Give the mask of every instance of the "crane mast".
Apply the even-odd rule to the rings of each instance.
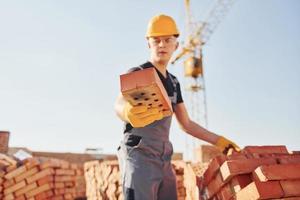
[[[224,18],[235,1],[236,0],[217,0],[205,19],[197,22],[193,18],[191,8],[190,0],[184,0],[186,19],[186,23],[185,27],[186,31],[186,37],[183,45],[179,52],[171,62],[173,64],[179,60],[184,59],[183,64],[184,65],[185,85],[189,102],[187,106],[191,114],[192,119],[208,129],[207,105],[206,98],[206,91],[203,67],[203,47],[208,41],[220,23]],[[193,159],[192,151],[199,145],[199,140],[197,140],[188,135],[186,135],[185,142],[185,159],[189,160]]]

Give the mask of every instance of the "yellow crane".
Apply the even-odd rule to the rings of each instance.
[[[207,109],[205,85],[203,69],[203,55],[202,53],[203,47],[207,42],[219,24],[224,18],[227,13],[235,1],[236,0],[217,0],[212,8],[208,13],[207,17],[202,21],[197,22],[193,20],[191,11],[190,0],[184,0],[185,9],[186,17],[186,38],[178,54],[171,62],[173,64],[179,60],[184,59],[184,74],[187,80],[188,84],[186,88],[188,92],[189,99],[189,107],[191,115],[194,120],[208,128]],[[186,159],[192,159],[192,155],[190,155],[196,147],[196,140],[187,136],[186,140],[185,155]]]

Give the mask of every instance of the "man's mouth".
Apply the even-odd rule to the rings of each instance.
[[[161,51],[157,53],[160,55],[164,55],[168,53],[167,52]]]

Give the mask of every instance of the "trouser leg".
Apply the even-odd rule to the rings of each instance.
[[[176,177],[172,169],[172,166],[170,162],[165,162],[164,167],[164,175],[161,183],[159,188],[158,195],[158,200],[177,200],[177,192],[176,181]]]
[[[157,196],[159,188],[162,178],[162,162],[158,159],[149,157],[146,152],[143,151],[141,146],[135,147],[129,147],[126,145],[121,145],[121,149],[119,149],[123,152],[118,154],[124,156],[120,160],[122,161],[123,166],[121,166],[123,175],[122,176],[124,200],[157,200]]]

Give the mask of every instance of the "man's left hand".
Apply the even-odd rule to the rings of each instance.
[[[227,154],[227,152],[231,149],[233,149],[238,152],[241,150],[240,147],[233,142],[226,138],[222,136],[220,136],[215,145],[216,146],[223,152],[221,153]]]

